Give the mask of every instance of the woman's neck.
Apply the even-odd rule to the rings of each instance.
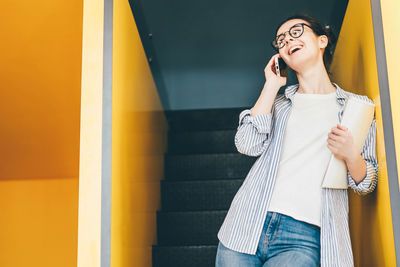
[[[307,94],[327,94],[336,91],[335,87],[330,80],[328,75],[323,65],[321,66],[317,64],[312,68],[310,68],[303,72],[297,73],[297,77],[299,82],[299,87],[297,92]]]

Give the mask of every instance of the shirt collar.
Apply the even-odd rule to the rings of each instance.
[[[336,88],[336,97],[339,103],[344,104],[342,103],[345,103],[340,100],[344,100],[348,97],[345,91],[339,87],[336,83],[332,82],[332,83]],[[288,86],[287,87],[285,90],[285,97],[291,100],[293,96],[297,90],[299,86],[298,82],[297,84],[292,85]]]

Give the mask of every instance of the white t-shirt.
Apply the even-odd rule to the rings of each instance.
[[[331,152],[327,146],[327,142],[328,134],[331,130],[338,122],[339,105],[336,98],[336,92],[325,94],[305,94],[296,92],[293,97],[293,105],[287,123],[283,140],[278,170],[275,184],[268,210],[278,212],[320,227],[321,189],[322,180],[331,156]]]

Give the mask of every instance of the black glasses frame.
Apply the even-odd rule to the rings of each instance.
[[[289,33],[290,36],[294,38],[299,38],[304,32],[304,25],[309,27],[310,29],[314,31],[312,27],[309,25],[305,23],[298,23],[294,25],[287,31],[278,35],[271,43],[272,47],[277,51],[285,46],[285,41],[284,43],[283,41],[281,46],[278,45],[278,41],[277,41],[280,36],[284,35],[284,37],[286,37],[286,33]],[[302,29],[302,31],[300,35],[296,37],[297,36],[293,36],[291,32],[294,27],[298,26],[301,25]]]

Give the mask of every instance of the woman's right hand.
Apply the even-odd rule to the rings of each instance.
[[[267,84],[274,85],[278,87],[278,89],[283,86],[286,85],[287,79],[287,77],[282,76],[278,76],[275,71],[275,58],[279,58],[280,57],[279,53],[277,53],[273,55],[266,66],[264,70],[265,74],[266,82]]]
[[[278,52],[277,54],[273,55],[264,70],[265,74],[266,80],[264,87],[256,103],[251,110],[251,116],[255,116],[261,114],[268,114],[272,113],[272,107],[277,94],[280,88],[286,84],[287,77],[280,76],[276,75],[275,71],[274,60],[276,57],[280,57]]]

